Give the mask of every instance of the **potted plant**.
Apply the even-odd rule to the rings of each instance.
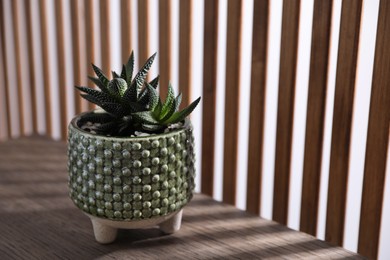
[[[199,103],[200,97],[183,110],[178,111],[181,100],[181,93],[176,98],[170,83],[165,103],[161,99],[156,90],[159,80],[158,76],[149,83],[144,81],[156,55],[152,55],[133,79],[134,57],[133,52],[127,62],[123,67],[120,75],[114,72],[110,81],[99,68],[92,64],[96,77],[89,77],[99,88],[75,87],[82,92],[81,96],[101,108],[75,116],[69,124],[68,133],[68,156],[69,190],[70,196],[76,206],[82,210],[91,219],[96,240],[101,243],[109,243],[115,240],[118,228],[126,229],[159,226],[163,232],[172,233],[178,230],[181,224],[182,208],[191,200],[194,187],[194,140],[191,123],[187,117]]]

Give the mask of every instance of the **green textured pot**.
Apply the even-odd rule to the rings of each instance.
[[[86,113],[76,116],[69,125],[68,140],[68,156],[69,194],[75,205],[90,217],[93,225],[96,240],[101,243],[110,243],[115,240],[118,227],[126,229],[160,226],[161,230],[167,233],[172,233],[180,229],[182,209],[193,197],[195,169],[194,140],[191,123],[187,119],[184,128],[167,133],[141,137],[120,138],[95,135],[82,130],[78,125],[78,120]]]

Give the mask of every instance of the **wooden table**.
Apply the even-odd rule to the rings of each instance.
[[[306,234],[295,231],[271,221],[263,219],[232,207],[215,201],[205,195],[197,194],[189,205],[185,208],[181,230],[173,235],[163,235],[159,229],[135,230],[121,230],[115,243],[108,245],[101,245],[95,242],[90,221],[83,213],[74,206],[68,196],[66,162],[66,143],[53,141],[39,137],[7,141],[0,144],[0,259],[149,259],[261,259],[265,258],[284,259],[331,259],[362,259],[364,258],[339,247],[335,247]]]

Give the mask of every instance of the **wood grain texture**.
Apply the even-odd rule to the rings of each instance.
[[[23,97],[25,96],[23,92],[23,82],[22,73],[21,46],[19,34],[20,34],[20,27],[19,23],[20,19],[18,11],[19,7],[18,1],[11,1],[12,5],[12,15],[14,46],[15,53],[16,75],[16,79],[17,93],[18,111],[18,115],[12,115],[18,117],[20,134],[23,136],[26,132],[25,119],[26,115],[25,114],[25,103]]]
[[[120,230],[118,238],[114,243],[104,246],[97,243],[94,239],[90,220],[74,205],[68,196],[66,164],[66,146],[64,142],[57,142],[41,138],[8,141],[0,144],[0,259],[7,259],[166,259],[261,259],[265,258],[324,259],[336,258],[365,259],[360,256],[339,247],[332,246],[309,235],[295,231],[271,221],[263,219],[230,206],[217,202],[206,196],[197,194],[184,210],[182,227],[180,231],[172,235],[164,235],[158,228],[129,230]]]
[[[122,62],[124,64],[126,63],[130,56],[131,52],[133,49],[131,41],[132,37],[132,24],[131,20],[132,14],[131,4],[131,0],[121,0],[121,36],[122,44],[121,48],[122,48],[121,52]]]
[[[86,43],[87,55],[87,67],[88,75],[91,76],[96,76],[91,65],[91,63],[95,63],[96,56],[95,43],[95,30],[97,30],[96,25],[94,21],[94,5],[95,5],[93,0],[86,0],[85,14],[86,32],[86,39],[87,45]],[[88,101],[88,105],[89,109],[93,109],[96,107],[93,103],[89,102]],[[90,80],[88,86],[94,89],[94,85]]]
[[[325,112],[326,104],[327,82],[331,24],[333,0],[327,0],[325,1],[319,0],[314,1],[311,47],[308,100],[306,122],[306,132],[302,189],[300,223],[300,230],[316,236],[317,228],[318,210],[322,156]]]
[[[102,68],[103,72],[107,75],[108,78],[111,78],[111,44],[110,25],[111,21],[110,16],[110,5],[109,0],[100,0],[100,24],[101,50],[102,64]]]
[[[0,1],[0,15],[1,13],[0,22],[1,46],[2,58],[2,62],[3,66],[2,67],[4,75],[3,83],[4,87],[4,96],[5,94],[4,100],[6,104],[5,105],[7,113],[6,114],[7,125],[6,130],[6,136],[10,137],[12,135],[11,120],[11,112],[9,96],[9,87],[8,66],[8,60],[6,55],[7,55],[5,35],[5,26],[4,5],[3,1]]]
[[[159,90],[160,96],[164,98],[167,96],[168,88],[168,84],[172,78],[172,16],[172,0],[160,0],[159,3],[159,71],[160,77]]]
[[[278,222],[287,225],[289,188],[291,160],[292,135],[293,125],[294,100],[295,96],[296,70],[299,26],[299,20],[300,0],[294,0],[292,1],[283,1],[283,7],[280,61],[279,85],[277,123],[276,146],[275,165],[273,215],[273,219]]]
[[[191,101],[192,65],[192,8],[192,0],[180,0],[179,3],[179,13],[180,11],[179,20],[179,89],[183,96],[182,97],[181,108],[185,108],[189,105]]]
[[[268,30],[269,22],[269,0],[255,0],[253,14],[254,19],[253,24],[252,54],[251,81],[250,104],[249,131],[248,160],[247,198],[246,209],[250,212],[256,214],[260,214],[261,187],[262,173],[263,144],[263,140],[265,113],[266,75]]]
[[[31,98],[31,105],[32,123],[32,127],[33,133],[38,133],[38,125],[37,106],[36,93],[35,70],[35,66],[34,62],[36,58],[33,43],[33,28],[31,10],[31,1],[25,1],[24,4],[23,14],[25,15],[26,19],[27,40],[28,44],[27,43],[28,53],[29,79],[30,90]]]
[[[60,126],[61,136],[62,140],[65,140],[67,136],[67,126],[68,122],[67,113],[67,106],[68,102],[67,97],[66,73],[65,54],[65,47],[64,27],[63,6],[62,8],[63,0],[55,1],[55,10],[57,49],[58,56],[57,62],[58,60],[59,92],[60,96],[59,100],[60,116]]]
[[[369,118],[365,165],[360,223],[358,250],[359,253],[372,259],[378,258],[378,249],[382,211],[384,189],[386,170],[386,164],[389,140],[390,104],[390,51],[388,47],[390,40],[390,1],[380,1],[375,55],[373,77]],[[382,242],[382,246],[386,246],[386,242]],[[383,228],[381,232],[386,232]]]
[[[349,162],[351,131],[353,107],[357,57],[359,38],[361,12],[362,4],[362,0],[342,1],[339,43],[334,104],[331,147],[330,165],[328,191],[326,228],[325,235],[326,240],[334,244],[339,245],[343,244],[344,223],[345,217],[346,194],[349,166]]]
[[[239,101],[240,86],[239,82],[240,76],[240,61],[241,43],[242,21],[242,0],[228,0],[228,7],[227,41],[226,52],[226,83],[225,106],[224,154],[223,169],[223,201],[226,203],[235,205],[236,201],[237,166],[238,138]]]
[[[75,85],[83,85],[84,81],[84,75],[81,75],[81,59],[86,58],[85,52],[81,52],[80,39],[80,28],[81,24],[80,19],[82,8],[80,4],[84,2],[76,0],[70,0],[71,10],[71,16],[72,38],[73,71]],[[82,100],[78,91],[74,91],[74,97],[75,113],[78,114],[82,112]]]
[[[202,193],[213,196],[214,176],[214,162],[215,140],[216,99],[217,75],[218,60],[217,59],[218,37],[218,15],[219,0],[205,0],[204,3],[205,7],[204,22],[204,42],[203,71],[203,98],[202,125],[202,133],[201,176],[201,189]]]
[[[51,88],[50,84],[51,80],[50,63],[49,51],[48,40],[48,34],[47,23],[48,19],[47,14],[47,4],[46,0],[39,0],[40,18],[41,39],[42,47],[42,53],[43,71],[44,79],[43,83],[44,87],[44,95],[45,117],[45,130],[48,135],[53,136],[52,118],[51,101]]]
[[[149,13],[149,0],[138,0],[138,43],[139,67],[142,67],[146,61],[149,57],[150,52],[149,33],[149,20],[150,22]]]

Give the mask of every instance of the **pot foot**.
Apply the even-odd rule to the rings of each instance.
[[[180,210],[178,213],[167,220],[161,223],[159,226],[161,230],[162,231],[167,234],[171,234],[174,233],[180,229],[181,225],[182,218],[182,214],[183,210]]]
[[[117,234],[117,228],[115,228],[102,224],[99,220],[95,219],[91,219],[93,227],[94,233],[94,234],[96,241],[102,244],[106,244],[111,243],[116,240]]]

